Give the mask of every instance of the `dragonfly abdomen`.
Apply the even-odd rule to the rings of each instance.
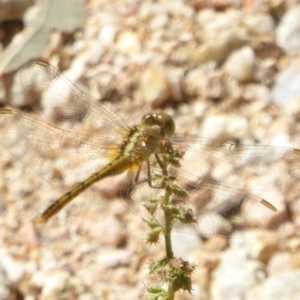
[[[129,157],[123,155],[118,157],[101,170],[97,172],[92,175],[87,179],[83,181],[62,196],[58,199],[44,211],[44,213],[37,218],[37,223],[43,224],[47,222],[50,218],[56,214],[77,196],[88,188],[95,183],[107,177],[113,176],[122,173],[127,170],[132,166],[132,162]]]

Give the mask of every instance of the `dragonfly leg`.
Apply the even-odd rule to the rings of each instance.
[[[152,182],[151,168],[149,160],[147,160],[147,166],[148,180],[148,184],[151,188],[158,189],[162,189],[164,186],[162,184],[158,186],[153,185]],[[167,175],[166,173],[166,169],[160,159],[158,155],[156,153],[155,156],[157,160],[157,161],[161,168],[163,173],[162,176]]]
[[[149,160],[147,160],[147,171],[148,179],[147,177],[148,181],[148,185],[152,188],[161,188],[159,187],[155,187],[152,183],[151,168]]]
[[[141,181],[139,178],[141,169],[139,166],[139,168],[136,175],[134,180],[134,184],[137,185],[144,184],[142,183],[148,182],[148,178],[141,179]]]
[[[134,183],[136,184],[140,184],[141,182],[139,182],[139,179],[141,168],[139,167],[135,177]],[[142,182],[145,182],[144,179]]]
[[[135,184],[141,184],[147,182],[150,187],[156,189],[160,189],[163,187],[161,186],[155,186],[152,182],[151,168],[149,160],[146,161],[147,165],[147,178],[143,179],[139,181],[139,179],[141,168],[139,168],[134,180]],[[166,175],[166,169],[162,162],[160,158],[156,153],[155,155],[156,159],[159,165],[162,170],[163,174]]]
[[[167,175],[166,169],[161,160],[159,156],[157,155],[159,154],[155,154],[156,159],[159,165],[162,170],[164,175]]]

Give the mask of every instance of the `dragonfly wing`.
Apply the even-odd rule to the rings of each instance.
[[[174,139],[175,143],[177,147],[182,147],[187,150],[184,159],[184,163],[185,169],[182,175],[185,179],[190,181],[197,185],[206,180],[211,184],[217,185],[221,184],[254,194],[262,191],[273,190],[280,190],[285,193],[293,186],[299,189],[300,171],[300,150],[292,148],[262,146],[258,145],[246,145],[234,143],[219,143],[215,140],[185,136]]]
[[[84,93],[73,84],[54,67],[44,61],[34,61],[27,64],[20,70],[20,79],[26,100],[37,111],[41,113],[37,116],[32,116],[11,109],[9,115],[3,109],[0,121],[3,128],[3,146],[13,155],[14,159],[19,160],[31,168],[40,176],[49,182],[55,183],[59,182],[61,187],[66,186],[66,190],[75,183],[83,180],[98,170],[119,154],[120,150],[119,144],[128,133],[128,127],[119,115],[111,108],[104,104],[100,104],[96,99]],[[55,117],[51,117],[54,113]]]
[[[287,193],[292,189],[297,189],[299,182],[299,170],[298,166],[300,161],[299,149],[243,145],[232,143],[219,143],[214,140],[186,136],[174,138],[174,148],[182,146],[185,150],[185,155],[182,163],[183,167],[178,172],[177,176],[179,184],[191,193],[192,203],[198,208],[200,232],[205,236],[214,234],[227,235],[232,233],[236,228],[240,232],[246,229],[259,229],[265,231],[265,235],[273,235],[266,229],[282,229],[284,222],[285,205],[282,192]],[[277,199],[264,199],[264,195],[272,190]]]
[[[284,228],[284,210],[279,210],[268,201],[250,194],[242,191],[238,192],[234,189],[228,188],[221,186],[218,187],[205,185],[199,190],[192,193],[191,202],[194,205],[198,222],[198,231],[203,236],[219,235],[224,236],[238,236],[243,237],[245,231],[249,232],[252,230],[259,231],[263,237],[276,236],[282,232]]]
[[[99,145],[94,143],[92,136],[81,134],[76,134],[76,124],[73,125],[74,132],[61,129],[55,126],[45,122],[37,117],[14,110],[8,109],[2,109],[0,112],[0,126],[2,130],[1,136],[2,136],[1,146],[12,155],[15,161],[20,161],[35,172],[36,174],[52,184],[56,184],[61,187],[65,185],[65,190],[74,184],[69,179],[67,174],[74,174],[76,183],[81,179],[79,173],[83,177],[91,174],[109,162],[109,150],[113,151],[117,149],[116,145],[112,145],[105,147],[105,144]],[[10,113],[3,114],[5,111]]]
[[[42,61],[34,61],[26,64],[20,71],[20,79],[26,101],[38,112],[56,121],[56,123],[60,128],[64,128],[66,120],[74,120],[79,121],[87,126],[92,126],[96,128],[102,128],[102,136],[109,137],[111,132],[122,134],[128,130],[128,127],[121,117],[111,108],[83,92],[54,67],[46,62]]]

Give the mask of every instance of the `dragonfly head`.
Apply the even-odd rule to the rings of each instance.
[[[174,134],[175,130],[175,123],[171,116],[164,112],[160,110],[159,110],[152,112],[143,116],[142,121],[142,125],[147,127],[150,131],[154,137],[159,137],[157,138],[166,137],[170,137]]]

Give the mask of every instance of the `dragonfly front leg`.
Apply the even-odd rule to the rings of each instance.
[[[152,188],[157,189],[161,189],[165,187],[165,183],[167,179],[167,172],[165,167],[157,154],[155,154],[156,159],[161,169],[162,173],[163,174],[159,175],[160,180],[160,184],[158,186],[154,184],[153,183],[151,172],[151,168],[149,160],[147,160],[147,169],[148,181],[148,185]]]
[[[160,185],[161,186],[155,186],[153,183],[151,171],[151,168],[149,160],[146,161],[147,165],[147,178],[141,179],[143,180],[139,180],[139,179],[140,174],[141,170],[140,166],[137,172],[134,180],[134,184],[137,185],[142,184],[146,182],[148,183],[149,187],[156,189],[160,189],[164,186]],[[162,167],[161,161],[158,160],[159,165]]]

